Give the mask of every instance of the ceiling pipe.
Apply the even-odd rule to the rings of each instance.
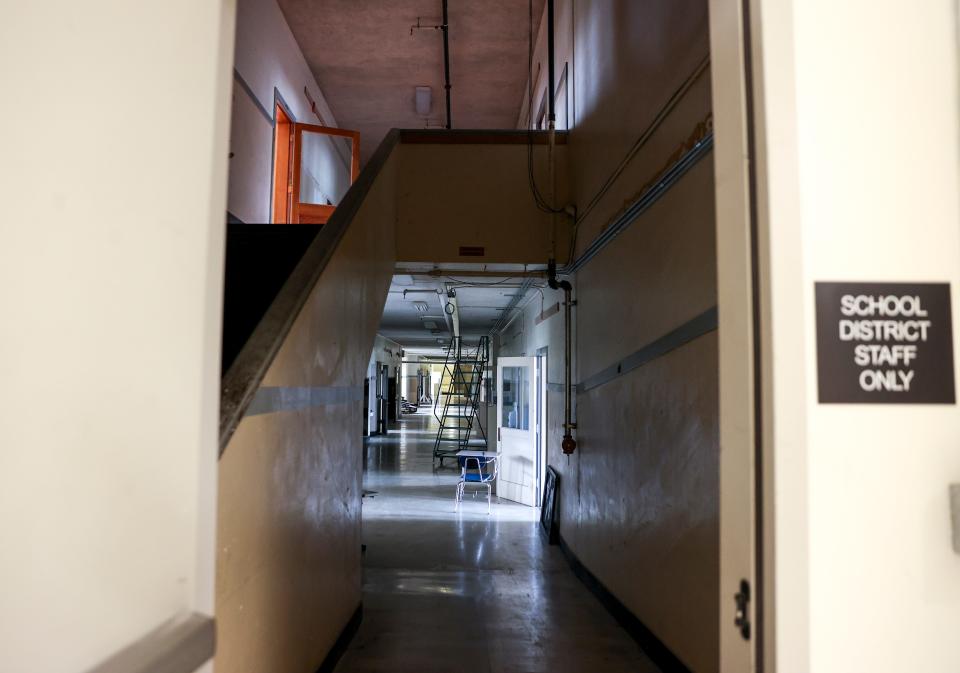
[[[554,0],[547,0],[547,39],[548,61],[548,89],[547,93],[548,101],[548,118],[549,128],[551,131],[555,129],[556,115],[555,102],[555,20],[554,16],[555,8],[555,4]]]
[[[443,293],[438,295],[440,306],[447,324],[448,329],[454,337],[460,337],[459,313],[455,290],[451,290],[449,286],[445,286]]]
[[[434,269],[429,271],[421,272],[412,271],[408,272],[410,275],[451,278],[456,282],[456,277],[485,277],[508,278],[547,278],[547,271],[506,271],[484,270],[464,270],[458,271],[452,270]]]
[[[442,25],[443,37],[444,59],[445,85],[446,99],[446,129],[452,129],[451,110],[451,92],[450,69],[449,44],[448,0],[442,0]]]
[[[551,210],[555,210],[556,196],[555,161],[556,125],[556,92],[555,83],[556,79],[555,48],[555,0],[547,0],[547,40],[548,78],[546,95],[548,103],[548,175],[549,205]],[[557,212],[551,212],[550,245],[550,259],[556,259],[556,242]]]
[[[420,293],[439,294],[444,292],[439,289],[420,289],[403,289],[403,295],[405,299],[408,294]]]

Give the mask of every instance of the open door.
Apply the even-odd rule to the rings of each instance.
[[[499,497],[530,506],[537,506],[538,468],[536,426],[536,357],[503,357],[498,359],[497,370],[497,426],[500,457],[500,466],[496,489]]]
[[[297,224],[325,224],[336,208],[336,204],[359,174],[359,133],[354,131],[308,124],[294,123],[293,128],[292,188],[290,222]],[[336,176],[343,174],[335,163],[346,154],[349,146],[349,178],[346,182]]]
[[[718,296],[719,386],[720,583],[719,587],[720,671],[749,673],[776,668],[774,660],[765,661],[765,652],[773,655],[777,650],[764,644],[774,633],[774,604],[767,601],[771,584],[763,571],[768,562],[764,548],[764,471],[770,469],[763,459],[765,423],[762,418],[767,375],[763,370],[765,356],[761,284],[770,278],[759,262],[762,249],[769,244],[769,233],[762,236],[759,214],[754,205],[762,198],[765,169],[753,138],[757,128],[753,118],[753,68],[761,62],[748,57],[757,36],[752,37],[743,30],[750,22],[743,12],[748,3],[740,0],[710,0],[712,103],[716,141],[714,152]],[[798,671],[806,668],[803,661],[794,663]]]

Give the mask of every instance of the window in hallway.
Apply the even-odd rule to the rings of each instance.
[[[340,200],[359,173],[359,133],[343,129],[296,123],[293,127],[293,147],[291,203],[291,222],[299,224],[326,224]]]
[[[298,123],[278,98],[275,107],[275,116],[273,186],[273,222],[277,224],[325,224],[359,173],[359,133],[350,130]]]
[[[503,368],[503,386],[502,390],[503,398],[501,417],[501,425],[505,428],[524,430],[529,430],[530,392],[530,378],[529,366],[508,366]]]

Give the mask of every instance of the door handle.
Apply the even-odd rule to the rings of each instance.
[[[750,640],[751,636],[751,625],[749,619],[748,607],[750,600],[750,585],[744,578],[740,583],[739,591],[734,597],[736,607],[734,624],[739,631],[744,640]]]

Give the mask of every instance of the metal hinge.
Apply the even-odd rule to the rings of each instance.
[[[740,583],[740,591],[734,595],[736,609],[734,622],[744,640],[750,640],[751,636],[751,624],[749,618],[750,586],[746,579],[742,579]]]

